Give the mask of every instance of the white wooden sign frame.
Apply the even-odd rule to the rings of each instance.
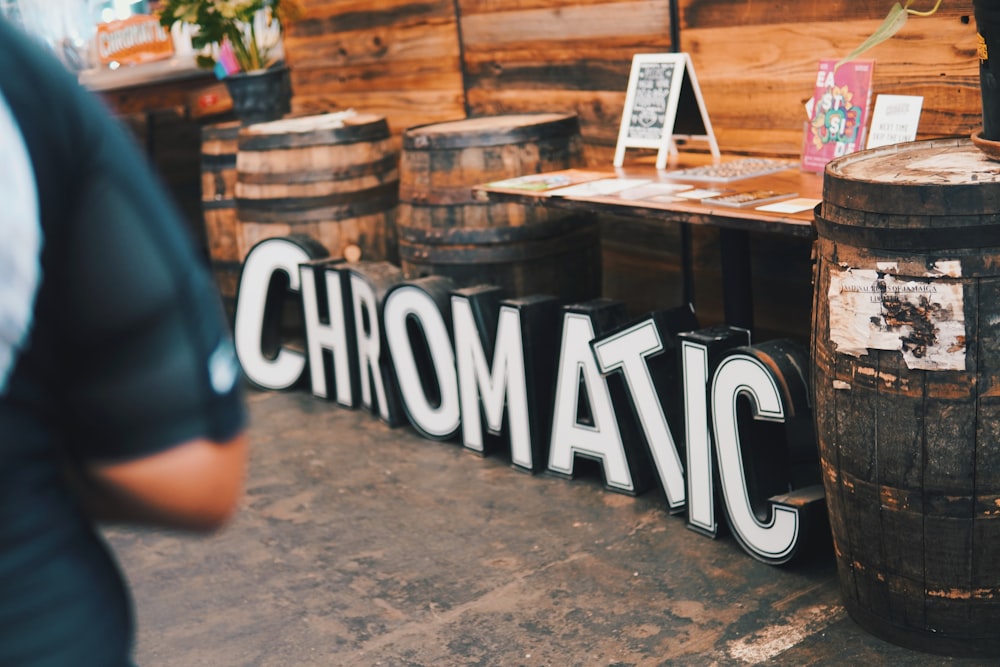
[[[622,167],[626,148],[657,148],[656,169],[665,169],[668,159],[677,155],[677,139],[707,141],[715,163],[720,162],[720,153],[689,53],[662,53],[658,54],[634,54],[613,166]],[[692,90],[705,134],[675,134],[674,129],[683,91]],[[669,87],[644,91],[640,91],[640,85],[648,81],[647,73],[658,67],[661,72],[670,67]],[[646,127],[639,127],[633,122],[638,114],[642,114],[641,103],[653,101],[655,105],[645,117]],[[683,86],[685,75],[691,86]],[[689,99],[683,108],[692,108]],[[663,116],[657,115],[662,110]]]

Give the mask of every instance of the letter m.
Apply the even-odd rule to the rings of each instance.
[[[539,377],[552,364],[536,363],[536,358],[553,357],[558,305],[551,297],[530,297],[501,302],[502,289],[491,286],[478,286],[453,291],[451,298],[455,355],[459,384],[463,446],[482,455],[487,453],[486,434],[499,438],[505,434],[509,442],[511,462],[515,467],[530,472],[540,469],[544,461],[544,448],[547,444],[547,434],[540,432],[548,421],[539,417],[549,414],[543,401],[551,401],[547,393],[538,391],[540,384],[544,387],[552,384]],[[544,352],[546,338],[552,338],[548,354]]]

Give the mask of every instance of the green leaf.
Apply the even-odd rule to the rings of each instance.
[[[198,18],[198,8],[193,6],[185,9],[183,11],[178,17],[180,21],[187,23],[196,23]]]
[[[896,34],[906,22],[908,13],[897,1],[890,10],[886,18],[876,31],[848,55],[836,63],[835,68],[858,57],[865,52]]]
[[[280,6],[280,0],[163,0],[159,12],[161,26],[170,27],[179,22],[197,27],[191,38],[192,45],[197,51],[213,45],[220,45],[226,40],[230,41],[235,56],[242,69],[250,71],[268,66],[272,58],[270,51],[271,44],[261,44],[255,29],[254,19],[257,11],[268,9],[267,21],[274,21],[272,12]],[[291,0],[285,0],[294,10],[298,5]],[[212,62],[210,55],[205,63]]]

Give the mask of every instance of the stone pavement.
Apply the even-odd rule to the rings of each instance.
[[[792,566],[772,567],[751,559],[728,536],[713,540],[686,529],[683,517],[670,515],[658,490],[635,498],[605,490],[595,472],[570,480],[516,471],[501,456],[477,457],[456,443],[427,441],[408,428],[390,428],[365,412],[345,409],[302,392],[251,392],[252,465],[242,511],[227,529],[207,539],[143,529],[106,529],[134,589],[139,627],[137,659],[141,667],[452,667],[648,667],[664,665],[985,665],[989,662],[939,658],[881,642],[858,627],[840,607],[833,556],[826,548]]]

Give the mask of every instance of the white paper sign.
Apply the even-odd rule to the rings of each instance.
[[[876,97],[866,149],[905,142],[914,141],[916,137],[922,105],[923,97],[919,96],[891,95],[883,94]]]
[[[830,338],[839,353],[860,357],[870,350],[899,350],[908,368],[927,370],[964,370],[966,366],[966,338],[963,285],[954,281],[931,278],[894,276],[872,269],[847,269],[832,271],[828,293]]]

